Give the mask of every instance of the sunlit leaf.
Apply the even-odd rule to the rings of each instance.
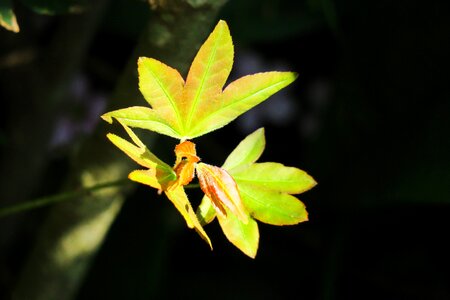
[[[16,17],[14,13],[12,8],[12,4],[10,0],[2,0],[0,4],[0,26],[2,26],[8,30],[15,32],[19,32],[19,27],[17,23]]]
[[[208,236],[202,227],[194,211],[182,186],[178,186],[174,188],[169,189],[165,189],[165,184],[161,184],[160,181],[162,178],[152,169],[150,170],[138,170],[134,171],[129,174],[129,178],[132,180],[164,191],[167,197],[174,205],[184,218],[189,228],[194,228],[205,241],[209,244],[212,250],[212,245],[210,240]]]
[[[135,145],[116,135],[111,133],[107,134],[108,139],[117,147],[130,157],[132,159],[140,165],[152,169],[157,169],[168,174],[168,177],[172,180],[176,180],[176,174],[169,165],[165,163],[152,153],[134,133],[133,131],[124,124],[122,124],[128,134],[133,141],[137,145]]]
[[[153,169],[141,170],[136,170],[131,172],[127,177],[131,180],[143,184],[148,185],[161,191],[166,189],[169,183],[174,180],[173,174],[160,169],[152,168]]]
[[[226,207],[244,223],[248,223],[248,214],[242,202],[235,182],[231,176],[224,169],[206,164],[202,163],[197,163],[196,168],[197,174],[201,188],[205,194],[209,198],[216,209],[219,212],[223,215],[226,215]]]
[[[208,236],[201,225],[190,203],[184,190],[183,186],[178,186],[177,188],[173,189],[166,190],[165,193],[168,198],[175,206],[183,216],[187,223],[188,227],[193,228],[197,231],[202,238],[207,242],[212,250],[212,245],[210,240]]]
[[[116,119],[122,123],[131,127],[135,127],[150,130],[179,139],[182,137],[170,123],[163,118],[160,117],[154,110],[147,107],[135,106],[117,110],[109,112],[101,116],[106,122],[112,123],[112,118]]]
[[[307,191],[316,185],[315,180],[308,174],[304,171],[297,168],[284,166],[283,164],[271,162],[264,162],[250,165],[244,169],[240,169],[232,173],[233,178],[240,183],[247,183],[259,185],[265,188],[272,189],[282,192],[293,194],[298,194]]]
[[[204,106],[204,118],[199,118],[196,127],[191,130],[190,135],[199,136],[222,127],[229,123],[245,112],[262,102],[272,95],[291,83],[297,78],[297,74],[292,72],[266,72],[245,76],[229,84],[220,96],[216,101],[211,101],[208,106]]]
[[[295,80],[298,74],[291,72],[266,72],[245,76],[231,83],[223,90],[233,64],[234,48],[228,26],[225,21],[221,20],[200,48],[192,63],[185,82],[178,71],[152,58],[141,57],[138,62],[139,87],[146,100],[152,108],[132,107],[114,111],[101,116],[110,123],[112,118],[116,118],[129,126],[142,128],[182,140],[195,138],[222,127],[269,97]]]
[[[264,128],[260,128],[249,135],[243,140],[239,144],[232,152],[227,158],[225,162],[222,167],[223,168],[229,171],[233,170],[233,169],[253,163],[260,157],[264,150],[265,146]]]
[[[208,224],[213,221],[216,215],[216,212],[214,207],[212,204],[210,199],[206,196],[204,196],[200,204],[197,209],[196,213],[197,217],[202,225],[204,225]]]
[[[209,111],[210,104],[216,101],[219,96],[232,68],[234,52],[231,36],[227,24],[223,21],[219,21],[215,28],[203,45],[202,45],[193,61],[187,76],[184,93],[182,110],[187,131],[186,134],[190,135],[190,129],[194,127]]]
[[[225,235],[230,242],[251,258],[255,257],[258,249],[259,239],[259,233],[258,226],[255,220],[249,218],[247,223],[244,223],[232,213],[228,213],[225,217],[219,214],[217,216],[221,227]]]
[[[239,190],[243,201],[248,210],[251,212],[252,217],[262,222],[274,225],[294,225],[308,220],[308,214],[304,204],[295,197],[289,194],[283,193],[277,191],[239,182]]]
[[[152,109],[173,128],[173,130],[179,133],[183,132],[183,124],[177,102],[182,96],[184,81],[178,71],[152,58],[140,57],[138,61],[139,84],[139,88],[147,102],[151,105]]]

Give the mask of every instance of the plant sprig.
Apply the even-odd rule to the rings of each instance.
[[[141,57],[138,61],[139,88],[150,107],[136,106],[121,109],[106,113],[101,117],[111,124],[114,118],[123,126],[132,143],[110,132],[107,136],[110,141],[143,168],[132,172],[128,175],[131,180],[156,188],[172,202],[184,218],[188,227],[196,230],[212,249],[212,244],[203,226],[217,218],[227,239],[248,256],[254,258],[257,252],[259,241],[258,221],[274,225],[292,225],[308,220],[308,215],[304,204],[293,195],[307,191],[316,185],[315,179],[300,169],[272,162],[256,163],[265,148],[265,140],[263,127],[244,139],[228,157],[222,167],[205,164],[197,155],[196,146],[191,140],[223,127],[244,113],[294,81],[298,75],[293,72],[263,72],[239,78],[223,88],[232,69],[234,49],[228,25],[221,20],[201,47],[193,61],[185,81],[177,70],[152,58]],[[162,161],[146,147],[130,127],[142,128],[179,139],[180,143],[175,148],[175,162],[172,166]],[[184,189],[197,175],[200,187],[205,195],[195,212]]]

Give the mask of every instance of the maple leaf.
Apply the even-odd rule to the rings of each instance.
[[[121,123],[134,143],[133,144],[113,134],[108,134],[108,138],[120,149],[146,169],[133,171],[129,175],[130,179],[153,187],[164,193],[185,218],[188,227],[194,228],[211,247],[211,241],[201,225],[209,224],[216,216],[227,239],[248,256],[255,258],[259,242],[258,221],[274,225],[292,225],[308,220],[308,215],[304,204],[293,195],[301,193],[313,187],[316,183],[312,177],[300,169],[272,162],[256,163],[265,148],[264,130],[260,129],[246,137],[228,157],[221,168],[201,162],[197,155],[194,142],[188,141],[224,126],[294,81],[298,75],[293,72],[265,72],[245,76],[234,81],[223,89],[232,68],[234,52],[232,39],[226,22],[221,20],[200,48],[193,61],[185,81],[177,70],[153,58],[140,57],[138,61],[139,88],[150,107],[134,106],[106,113],[101,117],[111,124],[114,118]],[[176,161],[172,168],[152,154],[128,126],[146,129],[181,140],[175,148]],[[185,186],[193,180],[196,173],[200,186],[205,195],[195,214],[184,190]]]
[[[137,127],[150,130],[182,140],[195,138],[222,127],[291,83],[296,79],[297,74],[293,72],[265,72],[245,76],[232,82],[223,90],[233,64],[234,48],[227,23],[221,19],[199,50],[193,61],[185,81],[177,70],[153,58],[140,57],[138,61],[139,85],[140,90],[150,107],[135,106],[117,110],[104,114],[101,118],[111,123],[114,118],[131,127]]]
[[[254,258],[257,252],[259,240],[259,234],[256,220],[273,225],[294,225],[308,220],[308,215],[304,204],[292,194],[303,193],[316,185],[316,181],[305,172],[297,168],[285,166],[279,163],[270,162],[256,163],[263,152],[265,145],[264,129],[261,128],[249,135],[236,147],[228,157],[222,167],[234,178],[243,204],[250,215],[252,222],[244,223],[232,212],[228,211],[226,215],[218,211],[211,198],[207,194],[203,199],[197,210],[198,219],[204,224],[211,222],[217,215],[221,227],[225,235],[233,244],[250,257]]]

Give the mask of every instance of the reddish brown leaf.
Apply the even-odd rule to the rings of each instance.
[[[214,166],[202,163],[197,163],[196,169],[199,180],[200,186],[203,191],[210,200],[218,212],[224,216],[227,214],[225,208],[226,207],[244,223],[247,224],[248,220],[248,214],[243,204],[235,181],[224,169]]]
[[[176,161],[174,166],[174,170],[177,176],[177,180],[173,183],[173,187],[182,185],[183,186],[189,184],[192,180],[194,176],[195,167],[195,163],[199,162],[200,158],[196,154],[195,144],[189,141],[184,141],[179,144],[175,147]]]

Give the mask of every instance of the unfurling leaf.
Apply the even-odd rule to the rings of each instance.
[[[199,179],[200,187],[219,213],[226,217],[227,213],[226,208],[239,218],[245,225],[248,221],[248,214],[243,204],[242,203],[236,183],[230,175],[224,169],[203,163],[198,163],[196,167],[197,175]]]
[[[184,141],[175,147],[176,160],[175,165],[173,169],[177,175],[177,179],[173,186],[184,185],[182,186],[189,184],[192,180],[195,174],[195,164],[200,161],[200,158],[196,155],[195,144],[189,141]]]
[[[110,133],[106,135],[110,141],[132,159],[140,165],[150,169],[158,175],[158,179],[161,185],[165,185],[169,182],[176,179],[176,175],[172,168],[161,160],[155,155],[151,152],[148,149],[130,129],[126,125],[122,124],[128,134],[133,141],[137,145],[133,145],[133,144],[116,135]]]
[[[137,127],[150,130],[182,140],[195,138],[222,127],[291,83],[296,79],[297,74],[292,72],[266,72],[245,76],[231,83],[223,90],[233,64],[234,48],[228,26],[225,21],[219,21],[213,31],[200,48],[192,63],[185,82],[178,71],[152,58],[141,57],[138,61],[139,83],[140,90],[151,108],[139,107],[131,107],[110,112],[103,115],[103,119],[110,122],[113,117],[131,127]]]
[[[121,122],[123,126],[135,145],[113,134],[107,135],[111,142],[136,162],[149,169],[132,171],[129,175],[129,179],[152,187],[164,192],[169,200],[172,202],[184,218],[189,228],[194,228],[201,237],[212,247],[211,241],[202,227],[192,207],[184,190],[183,185],[187,184],[186,182],[191,180],[194,173],[194,165],[199,159],[195,154],[195,145],[187,141],[181,144],[176,147],[177,160],[183,163],[182,157],[187,157],[189,161],[184,166],[173,169],[168,165],[162,161],[151,152],[147,148],[129,127]],[[178,169],[181,175],[176,172]],[[187,174],[192,173],[190,177]],[[193,168],[190,172],[189,168]]]

